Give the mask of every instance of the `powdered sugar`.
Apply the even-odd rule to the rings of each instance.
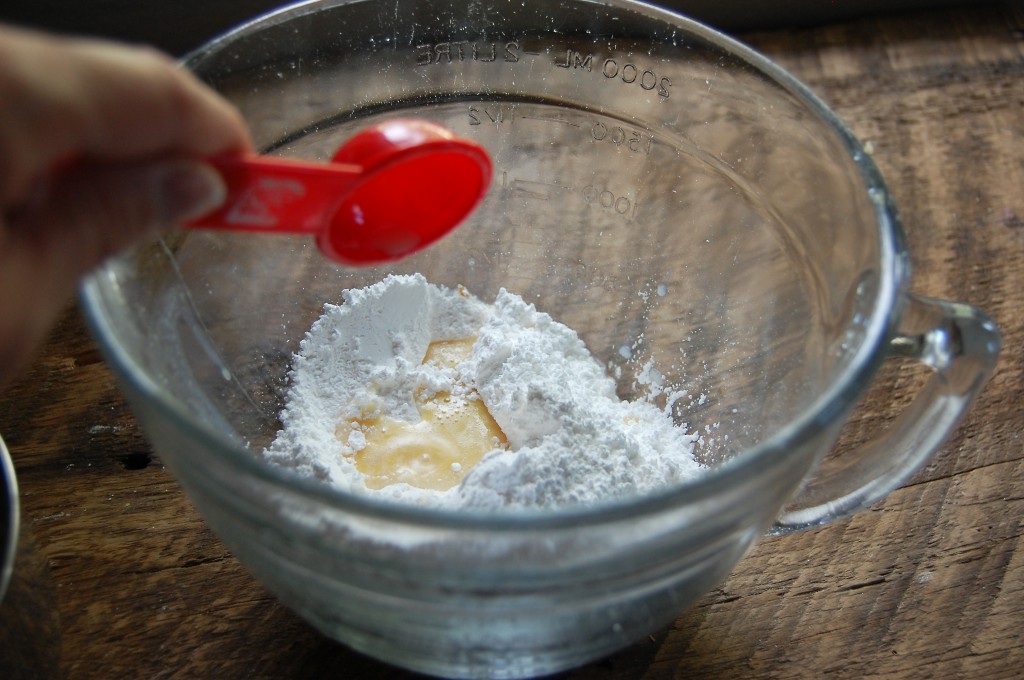
[[[527,507],[548,508],[591,504],[640,494],[695,476],[701,470],[691,454],[697,435],[690,435],[650,402],[618,400],[614,382],[573,331],[504,289],[490,306],[463,292],[430,285],[421,275],[393,276],[365,289],[345,291],[343,305],[326,305],[323,316],[312,326],[295,357],[280,433],[265,453],[266,459],[317,477],[353,493],[372,494],[419,505],[489,509]],[[378,490],[367,489],[352,457],[366,444],[359,428],[337,428],[367,410],[410,422],[419,418],[413,394],[457,393],[481,399],[508,439],[508,450],[496,447],[468,472],[461,484],[443,493],[396,483]],[[471,357],[454,368],[421,363],[431,342],[476,337]],[[645,379],[658,382],[654,368],[646,371]]]

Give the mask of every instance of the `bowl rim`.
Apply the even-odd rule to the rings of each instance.
[[[2,522],[0,529],[0,602],[2,602],[11,582],[16,560],[20,530],[21,514],[18,483],[14,464],[4,440],[0,436],[0,491],[3,495],[3,509],[0,515]]]
[[[878,287],[863,338],[840,375],[803,412],[760,443],[692,479],[640,496],[593,506],[540,509],[490,510],[421,507],[349,492],[261,461],[242,445],[208,425],[196,425],[180,402],[164,392],[143,372],[114,334],[104,303],[103,276],[109,263],[84,278],[78,292],[86,320],[104,355],[122,382],[160,411],[161,416],[209,450],[218,451],[224,462],[261,481],[348,513],[432,528],[500,531],[538,531],[588,526],[655,514],[709,498],[747,476],[758,473],[769,460],[793,452],[828,427],[837,424],[864,391],[887,354],[885,349],[901,316],[909,283],[910,267],[903,231],[889,192],[876,165],[845,123],[809,88],[771,60],[733,38],[678,13],[633,0],[573,0],[582,4],[598,4],[642,13],[672,25],[730,53],[789,92],[830,127],[861,174],[865,192],[874,206],[880,254]],[[323,8],[365,2],[369,0],[306,0],[257,17],[212,40],[181,60],[184,66],[235,37]]]

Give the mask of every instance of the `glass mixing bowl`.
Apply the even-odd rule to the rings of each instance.
[[[265,153],[324,160],[354,131],[391,116],[430,118],[487,147],[495,163],[494,182],[482,207],[450,237],[397,265],[366,270],[334,266],[305,238],[185,232],[109,261],[82,286],[86,314],[153,446],[233,553],[270,591],[327,635],[390,663],[448,677],[516,677],[548,673],[599,657],[664,626],[729,572],[760,535],[826,522],[879,499],[920,466],[948,434],[992,370],[1000,340],[992,323],[971,307],[917,297],[908,291],[908,259],[893,207],[877,170],[849,131],[806,89],[762,56],[688,19],[626,0],[469,3],[440,0],[334,0],[296,5],[243,26],[190,55],[184,64],[240,108]],[[697,453],[709,470],[700,479],[650,495],[593,507],[499,513],[418,509],[347,494],[264,463],[257,454],[278,430],[291,356],[324,304],[390,273],[417,273],[448,287],[461,285],[488,301],[504,286],[575,330],[616,379],[621,398],[645,398],[652,364],[667,388],[688,393],[673,405],[674,419],[705,435]],[[935,373],[891,429],[867,447],[825,455],[881,362],[892,355],[915,357]]]

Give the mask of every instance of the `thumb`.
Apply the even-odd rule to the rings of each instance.
[[[212,211],[223,203],[226,191],[222,178],[208,163],[183,157],[142,162],[111,165],[81,165],[62,175],[48,187],[44,203],[36,203],[37,209],[22,214],[18,229],[23,236],[36,239],[51,275],[67,274],[73,285],[77,278],[109,256],[146,238]]]
[[[8,216],[6,223],[0,213],[0,292],[7,293],[0,296],[0,384],[24,363],[75,289],[78,279],[108,256],[159,232],[210,212],[223,202],[226,189],[220,176],[210,165],[194,159],[171,158],[137,163],[112,165],[78,164],[36,192],[29,203]]]

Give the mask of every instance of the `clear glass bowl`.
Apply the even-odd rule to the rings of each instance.
[[[340,268],[324,260],[309,239],[223,233],[184,232],[109,262],[83,285],[82,298],[90,322],[153,446],[230,549],[276,596],[328,635],[390,663],[434,674],[465,677],[519,677],[553,672],[599,657],[664,626],[727,574],[760,535],[828,521],[877,500],[906,478],[939,446],[991,372],[1000,341],[994,326],[976,309],[909,294],[907,256],[891,202],[876,169],[849,131],[802,85],[751,50],[682,17],[624,0],[479,4],[436,0],[365,0],[304,3],[247,24],[189,56],[184,64],[240,107],[265,153],[326,160],[355,130],[393,115],[432,119],[486,146],[495,161],[495,179],[484,205],[452,236],[395,266],[367,269]],[[508,513],[429,511],[352,496],[261,462],[257,452],[275,437],[292,353],[326,302],[339,302],[342,289],[369,285],[390,273],[420,272],[436,285],[463,286],[487,301],[503,286],[574,329],[616,377],[621,398],[644,397],[639,375],[652,359],[667,385],[691,395],[676,404],[674,417],[706,435],[697,454],[709,469],[699,480],[644,497],[586,508]],[[891,429],[865,448],[829,455],[811,478],[881,361],[895,354],[914,357],[935,369],[935,376]]]

